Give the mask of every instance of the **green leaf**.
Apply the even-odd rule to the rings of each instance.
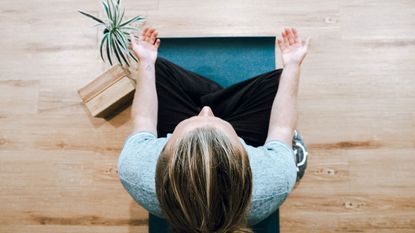
[[[125,62],[127,65],[128,67],[129,65],[128,61],[125,56],[126,54],[127,56],[126,51],[127,51],[129,50],[123,49],[122,45],[123,46],[120,41],[116,40],[116,41],[121,47],[120,49],[117,45],[117,47],[119,51],[119,53],[121,57]]]
[[[106,4],[108,7],[109,14],[108,18],[111,20],[113,16],[112,17],[112,12],[111,3],[110,5],[109,0],[106,0]]]
[[[125,13],[125,9],[123,9],[123,11],[116,24],[117,26],[118,27],[121,23]]]
[[[127,33],[123,32],[122,34],[123,38],[125,38],[127,41],[129,45],[131,43],[130,34],[131,33]],[[133,36],[135,37],[134,34]]]
[[[106,12],[108,18],[110,18],[110,13],[108,4],[105,2],[103,1],[105,0],[101,0],[101,3],[105,12]]]
[[[114,4],[116,8],[116,9],[119,13],[120,4],[119,6],[119,1],[117,1],[116,4]]]
[[[124,35],[119,31],[115,31],[115,34],[118,39],[121,40],[122,44],[121,44],[124,49],[127,49],[128,47],[128,41]]]
[[[125,44],[121,37],[120,37],[118,33],[120,32],[116,31],[114,32],[114,36],[115,38],[117,43],[123,48],[125,48]]]
[[[133,19],[128,20],[120,25],[120,27],[122,27],[134,22],[138,21],[144,18],[140,16],[136,16],[136,17],[131,18]]]
[[[138,61],[134,54],[130,52],[132,51],[129,51],[129,53],[129,54],[132,59],[136,62],[138,62]]]
[[[121,28],[120,27],[120,32],[121,30],[124,34],[125,33],[129,34],[128,30],[137,31],[139,31],[139,28],[137,27],[125,26]]]
[[[111,36],[112,35],[108,34],[108,39],[106,40],[107,42],[106,47],[107,57],[109,61],[110,65],[112,65],[111,55],[110,51],[111,52],[110,48],[111,46],[110,47],[111,41]]]
[[[118,30],[117,32],[116,30],[115,35],[117,39],[116,41],[121,47],[120,51],[122,56],[122,57],[128,66],[129,66],[128,60],[124,57],[127,56],[128,58],[128,42],[125,37],[122,36],[122,32],[121,34]]]
[[[90,14],[84,12],[80,10],[79,9],[79,13],[80,13],[98,22],[105,25],[105,23],[100,19]]]
[[[116,38],[113,38],[112,43],[112,48],[115,54],[118,61],[121,65],[123,64],[121,60],[118,46],[115,41],[117,41]]]
[[[135,27],[128,25],[143,19],[145,17],[137,16],[125,21],[124,20],[126,10],[122,5],[120,0],[99,0],[107,17],[108,18],[100,19],[88,13],[82,11],[78,11],[82,14],[90,18],[99,23],[98,25],[104,25],[105,29],[101,40],[99,49],[101,58],[104,62],[108,61],[111,66],[115,63],[115,57],[121,65],[127,64],[128,66],[130,61],[131,63],[130,56],[135,62],[138,59],[129,47],[130,43],[129,35],[133,32],[141,30],[137,27]]]
[[[107,41],[108,35],[109,34],[105,34],[102,39],[101,42],[100,47],[100,51],[101,59],[105,62],[103,55],[103,47],[105,43],[106,39]]]
[[[118,10],[114,4],[114,1],[113,0],[109,0],[111,5],[111,8],[109,9],[112,9],[112,16],[114,16],[110,19],[112,22],[112,27],[114,28],[116,27],[116,23],[118,18]]]

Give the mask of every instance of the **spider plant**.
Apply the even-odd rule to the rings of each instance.
[[[100,54],[103,61],[105,62],[104,55],[111,66],[113,63],[114,54],[117,60],[121,65],[125,65],[129,66],[130,58],[137,62],[137,58],[133,54],[129,47],[130,39],[129,34],[139,29],[130,25],[143,19],[143,17],[139,16],[134,17],[130,19],[123,21],[125,10],[121,5],[121,0],[100,0],[102,6],[106,15],[106,19],[100,19],[88,13],[84,12],[80,10],[79,12],[84,15],[99,23],[95,26],[103,26],[103,36],[100,45]]]

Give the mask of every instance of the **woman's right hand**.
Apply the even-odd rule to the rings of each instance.
[[[160,45],[160,39],[157,38],[158,33],[156,29],[154,28],[149,27],[145,27],[142,31],[140,35],[138,40],[131,34],[131,38],[132,51],[133,49],[135,55],[139,58],[140,62],[150,62],[154,64],[157,58],[157,51]]]
[[[277,38],[277,43],[282,53],[282,58],[284,66],[288,64],[294,64],[301,65],[302,62],[307,53],[308,47],[310,40],[309,36],[305,42],[299,38],[297,30],[293,28],[286,28],[281,32],[282,38]]]

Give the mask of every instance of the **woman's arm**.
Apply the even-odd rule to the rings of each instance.
[[[304,43],[298,36],[297,32],[294,28],[286,29],[282,33],[282,39],[277,39],[278,46],[282,53],[284,68],[280,78],[278,90],[272,106],[268,133],[266,141],[267,142],[271,140],[279,140],[291,147],[292,145],[292,140],[297,121],[297,108],[296,106],[299,82],[301,64],[307,52],[310,38],[308,38]]]
[[[296,105],[299,82],[300,66],[299,64],[293,64],[286,64],[282,73],[279,84],[278,91],[273,103],[272,107],[269,127],[267,139],[266,141],[273,140],[278,140],[282,141],[288,145],[291,146],[294,131],[296,127],[297,121],[297,112]]]
[[[134,123],[134,128],[133,133],[141,131],[147,131],[152,133],[157,137],[157,119],[158,103],[156,90],[155,83],[155,67],[154,63],[141,61],[138,65],[138,70],[131,73],[137,81],[136,85],[136,89],[133,102],[131,115]]]
[[[158,102],[156,90],[155,63],[157,56],[157,50],[160,44],[160,39],[156,39],[158,32],[153,28],[146,27],[141,34],[138,41],[132,36],[131,37],[132,48],[135,54],[139,58],[138,67],[136,70],[131,70],[132,76],[137,82],[136,90],[134,96],[131,115],[134,123],[134,128],[133,133],[141,131],[147,131],[153,133],[157,138],[157,122]]]

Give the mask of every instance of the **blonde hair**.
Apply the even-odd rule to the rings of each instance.
[[[208,127],[194,129],[178,140],[169,148],[163,148],[157,164],[156,177],[156,192],[162,210],[169,222],[173,232],[190,233],[196,232],[200,233],[215,232],[219,233],[242,232],[253,232],[246,225],[246,218],[252,191],[252,175],[246,150],[244,148],[233,145],[228,137],[217,129]]]

